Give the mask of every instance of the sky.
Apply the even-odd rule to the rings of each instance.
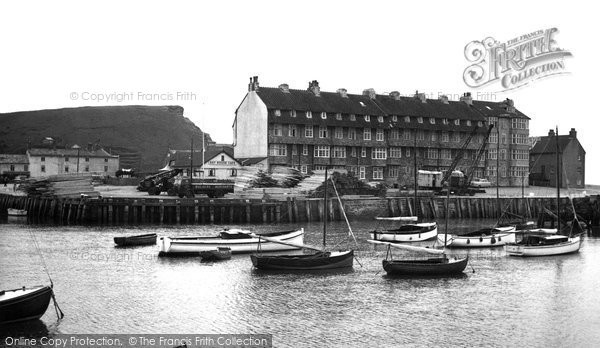
[[[261,86],[275,87],[284,82],[294,89],[306,89],[309,81],[318,80],[322,91],[336,91],[339,87],[360,95],[364,89],[374,88],[378,94],[396,91],[408,96],[418,90],[435,99],[440,94],[457,96],[470,91],[476,99],[496,100],[513,99],[516,107],[530,117],[530,136],[544,135],[556,125],[562,135],[575,127],[586,152],[586,184],[600,184],[600,149],[593,147],[600,122],[592,101],[599,97],[597,85],[600,80],[597,19],[589,2],[461,1],[400,2],[396,1],[308,1],[298,2],[270,1],[162,1],[38,1],[2,2],[0,11],[0,112],[84,106],[127,105],[182,105],[185,109],[184,114],[219,143],[231,143],[234,112],[247,91],[248,77],[257,75]],[[564,62],[563,74],[535,81],[515,90],[506,91],[498,84],[482,88],[471,88],[464,83],[463,73],[470,64],[465,57],[465,45],[491,37],[501,42],[547,28],[557,28],[554,45],[572,53]]]

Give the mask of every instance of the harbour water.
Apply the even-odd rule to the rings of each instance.
[[[114,236],[156,232],[162,236],[207,235],[221,226],[190,226],[98,227],[29,225],[4,222],[0,223],[0,290],[48,283],[31,235],[34,234],[53,279],[56,297],[66,317],[59,322],[51,305],[39,323],[1,328],[0,336],[23,334],[29,335],[138,333],[161,334],[195,333],[200,334],[272,334],[274,347],[339,347],[456,346],[598,346],[600,342],[600,240],[586,236],[580,252],[572,255],[526,259],[507,257],[502,248],[458,250],[458,254],[470,253],[470,265],[461,278],[390,278],[382,271],[381,260],[385,258],[386,248],[366,243],[368,232],[380,224],[376,222],[355,222],[353,228],[358,239],[357,261],[353,271],[320,273],[266,273],[253,270],[248,255],[234,255],[231,260],[217,263],[202,263],[197,258],[159,259],[157,246],[130,248],[115,248],[112,240]],[[335,245],[346,240],[346,224],[337,222],[329,225],[328,244]],[[450,222],[450,231],[465,231],[471,228],[490,225],[491,221],[455,220]],[[321,240],[321,224],[304,224],[307,243],[319,244]],[[283,230],[297,225],[260,225],[256,226],[236,226],[258,231]]]

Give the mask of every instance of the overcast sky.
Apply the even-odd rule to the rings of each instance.
[[[600,185],[600,149],[596,148],[599,121],[594,102],[599,97],[597,85],[600,80],[598,65],[599,50],[596,12],[576,2],[474,1],[429,1],[425,2],[359,1],[231,1],[227,2],[173,1],[99,1],[95,3],[78,1],[14,2],[0,4],[0,112],[83,106],[124,105],[182,105],[186,115],[218,142],[231,143],[234,112],[247,91],[248,76],[258,75],[261,86],[275,86],[287,82],[291,88],[306,89],[309,80],[319,80],[322,91],[333,91],[342,87],[355,94],[372,87],[379,93],[396,90],[404,94],[424,92],[436,98],[439,93],[457,95],[470,90],[474,95],[503,89],[498,85],[482,89],[469,88],[463,81],[463,72],[469,64],[464,56],[465,44],[490,37],[503,42],[527,33],[554,27],[560,30],[555,36],[557,46],[572,53],[573,57],[565,59],[565,69],[569,74],[539,80],[517,90],[483,96],[495,100],[513,99],[517,108],[531,117],[531,135],[544,135],[557,124],[562,134],[575,127],[587,154],[586,183]]]

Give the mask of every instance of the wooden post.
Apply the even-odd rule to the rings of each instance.
[[[292,202],[290,197],[288,197],[286,198],[287,214],[287,222],[291,222],[293,221],[293,217]]]
[[[176,200],[176,206],[175,210],[176,218],[176,224],[178,224],[179,225],[181,221],[181,202],[180,200]]]
[[[292,201],[294,216],[294,220],[289,222],[295,222],[299,221],[299,213],[298,206],[296,198],[293,198]]]
[[[306,199],[305,201],[304,199],[306,214],[308,223],[309,222],[311,222],[311,209],[310,202],[312,202],[308,199]]]
[[[251,209],[250,200],[246,199],[245,202],[245,207],[246,221],[244,221],[248,223],[251,222]]]

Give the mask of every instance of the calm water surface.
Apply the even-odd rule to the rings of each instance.
[[[460,254],[470,253],[471,265],[463,277],[402,279],[386,277],[380,262],[386,255],[385,247],[367,244],[368,231],[381,224],[374,222],[357,222],[352,225],[358,239],[357,257],[363,267],[355,263],[354,271],[313,274],[275,274],[253,271],[248,255],[234,255],[232,260],[219,263],[202,263],[197,259],[165,259],[157,257],[158,247],[115,248],[112,240],[114,236],[155,232],[167,236],[210,234],[219,226],[137,227],[87,227],[10,224],[5,221],[0,224],[0,290],[48,283],[30,234],[35,235],[54,281],[57,299],[66,316],[59,323],[51,305],[42,320],[29,325],[0,329],[0,335],[26,333],[30,335],[66,334],[147,333],[159,334],[176,333],[272,333],[275,347],[393,347],[405,345],[428,346],[599,346],[600,339],[600,240],[587,237],[580,253],[558,257],[525,259],[506,257],[503,248],[455,251]],[[329,227],[328,243],[335,244],[345,241],[346,224],[333,222]],[[321,240],[321,224],[305,224],[306,242],[316,244]],[[451,222],[451,231],[466,231],[470,228],[489,225],[489,221],[455,221]],[[243,226],[258,231],[273,231],[296,227],[289,225]]]

